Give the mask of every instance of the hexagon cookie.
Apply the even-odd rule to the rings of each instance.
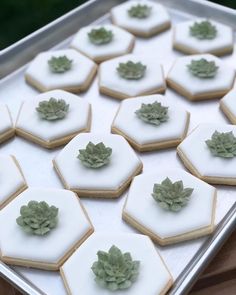
[[[210,37],[210,39],[205,37],[198,38],[191,35],[190,29],[195,23],[199,24],[204,21],[209,21],[204,19],[196,19],[198,20],[193,20],[179,23],[175,26],[174,30],[173,47],[178,50],[182,52],[187,54],[206,53],[211,53],[219,56],[233,52],[234,39],[233,41],[233,29],[223,24],[210,20],[210,24],[215,27],[216,31],[216,35],[214,38]]]
[[[0,103],[0,139],[0,143],[4,142],[5,141],[14,136],[15,132],[10,112],[8,108],[5,104]]]
[[[133,35],[122,29],[113,25],[108,24],[103,26],[89,26],[81,28],[72,41],[70,46],[75,49],[79,51],[96,62],[99,63],[106,60],[131,52],[134,46],[135,39]],[[113,36],[111,41],[107,43],[103,44],[95,44],[90,41],[88,34],[93,30],[97,30],[103,28],[108,31],[112,32]]]
[[[177,146],[185,137],[188,129],[190,115],[187,111],[168,100],[169,99],[161,95],[153,95],[149,96],[146,96],[129,99],[122,101],[112,124],[111,131],[124,136],[134,148],[141,152]],[[159,120],[152,120],[149,116],[158,116],[160,110],[156,109],[156,113],[152,113],[153,111],[152,106],[156,105],[161,103],[161,108],[166,108],[162,110],[165,111],[167,107],[167,113]],[[145,107],[150,109],[142,111],[147,114],[141,117],[136,113],[141,111]],[[151,119],[148,122],[147,117]],[[159,121],[163,119],[163,122]]]
[[[231,123],[236,125],[236,89],[233,89],[223,97],[220,102],[220,107],[221,109],[227,117]]]
[[[143,174],[134,178],[129,191],[123,211],[123,219],[141,232],[151,237],[153,241],[162,245],[166,245],[197,238],[212,233],[214,229],[215,210],[216,202],[216,189],[208,184],[200,180],[183,170],[177,169],[163,169],[159,172]],[[194,189],[187,204],[181,208],[179,212],[168,210],[159,204],[161,203],[155,200],[152,195],[154,191],[154,184],[160,184],[168,177],[172,183],[179,181],[183,181],[183,187]],[[164,202],[162,198],[162,204]]]
[[[77,196],[71,191],[61,189],[39,188],[29,188],[22,193],[5,207],[0,213],[1,236],[0,237],[1,259],[6,263],[23,266],[49,270],[57,270],[72,253],[77,248],[84,242],[93,231],[93,227],[88,217]],[[20,208],[28,204],[31,200],[39,202],[44,201],[50,206],[54,206],[58,208],[58,219],[56,227],[52,229],[43,236],[34,234],[30,234],[26,232],[16,222],[16,218],[20,217]]]
[[[23,173],[17,160],[14,156],[6,155],[0,155],[0,184],[1,182],[0,189],[0,209],[1,209],[5,206],[18,195],[27,188],[27,184],[24,177]]]
[[[66,90],[72,92],[78,92],[87,90],[91,83],[96,73],[97,67],[95,63],[80,53],[73,49],[64,49],[62,50],[43,52],[37,55],[31,63],[25,73],[25,78],[27,82],[42,92],[57,89],[61,89]],[[60,71],[62,69],[56,70],[60,72],[55,72],[51,70],[48,63],[53,57],[58,58],[64,58],[65,55],[71,62],[72,60],[71,66],[67,67],[64,72]]]
[[[148,237],[143,235],[122,233],[113,234],[109,233],[93,233],[81,246],[65,263],[60,270],[61,275],[68,294],[72,295],[76,295],[80,292],[85,295],[89,294],[106,295],[114,293],[98,285],[94,280],[95,276],[90,268],[96,260],[97,262],[97,253],[99,250],[107,252],[113,245],[119,248],[122,253],[129,253],[134,261],[140,261],[139,273],[136,279],[128,289],[122,290],[115,290],[117,295],[127,294],[128,295],[159,294],[166,294],[173,282],[171,275],[166,266],[163,260]],[[153,275],[149,274],[154,273],[158,274],[158,279]]]
[[[201,55],[194,55],[182,57],[178,58],[170,70],[167,77],[167,81],[168,85],[176,91],[190,100],[205,100],[210,99],[219,98],[226,94],[233,86],[234,81],[235,77],[235,71],[218,58],[212,55],[208,54],[203,54]],[[215,62],[215,64],[218,69],[214,77],[205,78],[201,78],[191,73],[187,66],[193,61],[198,61],[202,59],[204,59],[208,62]]]
[[[186,167],[190,170],[190,172],[199,178],[207,182],[214,184],[236,185],[236,157],[234,156],[228,158],[214,155],[214,151],[211,150],[206,143],[207,140],[211,140],[214,133],[216,131],[220,133],[225,133],[232,132],[235,137],[236,135],[236,125],[218,124],[209,124],[201,124],[188,136],[185,139],[177,148],[178,154]],[[226,151],[230,149],[231,145],[228,147],[227,141],[222,139],[222,143],[217,141],[218,142],[213,149],[222,152],[226,149]]]
[[[115,7],[111,10],[111,14],[112,22],[117,25],[125,29],[138,36],[145,37],[150,37],[163,31],[169,28],[171,24],[170,22],[170,18],[166,10],[162,5],[149,1],[144,1],[128,1],[119,5]],[[136,5],[147,6],[147,11],[142,12],[136,11],[131,11],[131,7],[138,7]]]
[[[129,54],[124,56],[115,58],[111,60],[101,63],[99,69],[99,89],[101,93],[111,96],[115,98],[122,99],[143,95],[147,95],[157,93],[161,93],[165,92],[166,86],[164,76],[163,69],[157,59],[150,56],[138,55],[133,54]],[[143,66],[146,66],[146,70],[142,78],[136,79],[125,79],[118,73],[117,69],[120,64],[125,64],[130,61],[136,63],[141,62]]]
[[[91,120],[91,107],[89,103],[83,99],[71,93],[61,90],[54,90],[38,95],[30,100],[23,102],[19,111],[16,123],[16,134],[47,148],[54,148],[67,143],[76,135],[81,132],[87,132],[90,130]],[[65,117],[51,120],[43,119],[41,114],[36,109],[42,101],[49,102],[51,98],[58,100],[63,99],[69,107]]]
[[[120,196],[128,186],[134,176],[140,173],[142,169],[142,164],[140,160],[124,138],[120,135],[88,133],[84,133],[78,135],[71,141],[64,148],[55,158],[53,161],[54,166],[65,188],[72,190],[82,197],[114,198]],[[103,163],[103,166],[95,168],[87,167],[78,157],[80,150],[84,150],[87,146],[90,141],[95,145],[101,142],[108,148],[112,148],[112,152],[109,158],[109,162]],[[98,154],[94,154],[94,158],[96,158]]]

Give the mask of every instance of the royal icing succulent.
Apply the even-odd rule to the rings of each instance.
[[[113,32],[110,30],[108,30],[103,27],[96,29],[92,29],[88,34],[88,35],[90,42],[96,45],[100,45],[110,43],[112,41],[113,37]]]
[[[157,126],[161,124],[162,123],[167,121],[169,117],[168,114],[168,107],[166,107],[162,106],[162,104],[156,101],[148,104],[142,103],[140,108],[139,109],[135,111],[135,113],[138,117],[140,119],[146,123],[152,124]]]
[[[163,209],[176,212],[179,211],[187,204],[194,189],[192,188],[184,188],[183,183],[180,179],[180,181],[172,182],[168,177],[159,184],[154,184],[152,196],[154,199],[159,205]]]
[[[232,158],[236,156],[236,138],[233,133],[231,130],[231,132],[221,133],[217,131],[215,131],[212,136],[211,139],[205,141],[212,155],[217,157],[228,158]]]
[[[217,73],[219,67],[217,66],[216,65],[214,61],[207,61],[206,59],[202,58],[198,60],[192,60],[190,64],[187,65],[188,70],[192,73],[191,74],[200,78],[214,78]]]
[[[113,245],[108,252],[101,251],[97,251],[98,261],[94,262],[92,266],[92,270],[95,275],[95,280],[98,285],[111,291],[122,290],[130,288],[137,278],[139,273],[140,262],[132,260],[131,253],[127,252],[123,254],[120,249]]]
[[[69,108],[69,104],[66,103],[65,100],[61,99],[50,98],[48,101],[43,101],[39,102],[38,107],[36,107],[36,111],[37,111],[41,119],[47,120],[50,121],[54,121],[59,119],[63,119],[67,115]]]
[[[212,23],[207,20],[200,22],[196,22],[191,26],[190,27],[190,32],[191,36],[201,40],[208,39],[213,39],[215,38],[217,34],[217,30],[215,26],[211,24]]]
[[[83,165],[90,168],[100,168],[105,165],[107,165],[110,161],[110,157],[112,153],[112,149],[109,147],[107,147],[101,142],[97,144],[93,144],[92,142],[89,142],[86,147],[85,149],[81,149],[80,148],[78,157]]]
[[[48,233],[54,228],[57,226],[58,218],[58,213],[59,209],[54,206],[50,206],[45,202],[30,201],[27,205],[22,206],[20,209],[20,214],[21,214],[16,220],[17,223],[26,233],[40,236],[44,235]]]
[[[129,16],[133,18],[143,19],[149,17],[150,14],[152,9],[150,6],[146,5],[137,4],[137,5],[132,6],[128,11]]]
[[[68,59],[66,55],[57,57],[52,56],[50,60],[48,60],[48,64],[50,69],[53,73],[63,73],[71,69],[73,60]]]
[[[142,78],[145,74],[146,70],[146,66],[144,65],[140,62],[135,63],[131,61],[129,61],[125,63],[119,63],[119,66],[117,67],[117,71],[120,76],[121,77],[125,79],[132,80],[137,80]]]

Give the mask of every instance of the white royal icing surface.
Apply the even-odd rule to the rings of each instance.
[[[5,155],[0,155],[0,205],[4,202],[18,191],[25,183],[24,179],[13,159],[11,156]]]
[[[113,126],[117,128],[140,145],[171,140],[178,139],[182,138],[186,127],[187,119],[187,112],[182,108],[168,101],[168,97],[165,97],[161,95],[153,95],[149,96],[146,96],[123,100],[120,106],[119,111],[114,121]],[[163,122],[158,126],[151,124],[146,123],[140,119],[138,117],[135,113],[136,110],[140,109],[142,103],[149,104],[157,101],[163,106],[168,107],[168,114],[169,118],[167,122]]]
[[[111,56],[116,56],[124,54],[127,52],[134,38],[131,34],[120,28],[113,25],[108,24],[101,26],[102,25],[96,26],[89,26],[81,28],[72,41],[71,46],[76,49],[93,59],[99,58],[103,58]],[[92,29],[98,29],[100,28],[103,27],[107,30],[112,31],[113,35],[112,41],[106,44],[96,45],[92,43],[89,39],[88,34]]]
[[[215,26],[217,30],[217,34],[215,38],[210,40],[200,40],[190,34],[190,27],[196,22],[198,23],[206,19],[197,19],[194,20],[183,22],[176,25],[174,33],[174,44],[181,46],[185,46],[200,53],[205,53],[216,50],[223,50],[233,46],[233,29],[223,24],[210,20],[211,23]]]
[[[236,90],[235,88],[233,89],[224,96],[221,101],[229,110],[233,115],[234,116],[236,117]]]
[[[3,209],[0,211],[0,224],[1,228],[0,239],[0,247],[2,255],[16,259],[21,259],[39,262],[50,263],[56,263],[80,240],[85,236],[91,227],[79,203],[78,199],[74,193],[70,191],[61,189],[55,189],[29,188],[21,194]],[[45,236],[30,235],[24,232],[16,222],[16,218],[20,215],[20,209],[22,205],[27,205],[30,200],[41,201],[46,201],[50,206],[53,205],[59,208],[58,219],[58,225]]]
[[[12,120],[7,106],[4,104],[0,103],[0,136],[6,132],[13,128]]]
[[[226,90],[231,88],[235,77],[235,69],[231,68],[218,58],[212,55],[208,54],[200,54],[194,55],[181,57],[177,59],[169,73],[168,78],[180,86],[181,86],[189,92],[194,95],[206,93],[211,92],[217,92]],[[214,61],[217,67],[219,67],[215,77],[211,78],[200,78],[195,76],[188,70],[187,65],[191,64],[191,60],[197,60],[201,59],[202,57],[208,61]]]
[[[123,185],[125,181],[129,179],[141,163],[139,159],[127,142],[122,136],[109,134],[81,133],[68,143],[59,154],[55,157],[55,161],[60,171],[60,173],[69,187],[73,189],[98,190],[116,190]],[[77,157],[79,153],[79,149],[85,149],[87,145],[90,141],[95,144],[102,142],[108,147],[112,148],[112,154],[110,158],[110,163],[98,169],[86,168]]]
[[[16,127],[44,140],[49,142],[56,139],[62,138],[66,136],[80,131],[86,128],[89,116],[89,103],[80,97],[65,91],[61,90],[54,90],[32,97],[31,100],[24,101],[23,105],[19,112],[19,116],[16,123]],[[69,109],[67,114],[64,118],[60,120],[50,121],[41,119],[36,109],[38,106],[39,102],[44,101],[44,100],[48,101],[51,97],[57,99],[63,99],[69,105]]]
[[[146,173],[139,176],[135,177],[130,187],[124,211],[126,213],[145,227],[161,238],[169,238],[203,228],[210,225],[212,221],[212,214],[215,188],[191,175],[183,170],[177,169],[162,169],[162,171],[154,173]],[[182,180],[185,188],[187,187],[194,188],[194,190],[187,205],[178,212],[172,212],[161,208],[151,195],[153,191],[153,187],[155,183],[161,183],[168,176],[172,182]]]
[[[142,55],[128,54],[127,55],[103,62],[100,66],[99,73],[99,86],[104,87],[112,91],[116,91],[124,94],[131,97],[136,96],[145,92],[152,90],[156,88],[165,88],[165,82],[162,69],[160,63],[155,57]],[[117,67],[119,66],[119,63],[125,63],[129,61],[136,62],[140,62],[147,67],[145,74],[141,79],[135,80],[128,80],[121,77],[117,71]]]
[[[187,158],[190,163],[195,167],[202,176],[219,177],[232,178],[236,178],[236,157],[227,159],[219,157],[213,156],[205,142],[206,140],[211,139],[212,134],[216,131],[221,132],[228,132],[232,131],[235,137],[236,135],[236,126],[227,124],[207,124],[201,124],[178,146]]]
[[[123,252],[130,252],[132,259],[140,261],[140,271],[136,281],[132,285],[129,289],[116,291],[115,294],[120,295],[124,294],[131,295],[142,295],[146,294],[151,295],[156,295],[161,293],[167,285],[171,278],[171,277],[151,241],[147,236],[135,234],[116,233],[118,234],[95,233],[88,238],[80,247],[66,262],[61,268],[66,278],[66,282],[68,285],[72,295],[76,295],[79,293],[86,295],[90,295],[94,294],[99,295],[109,295],[115,293],[103,288],[99,287],[94,280],[95,276],[90,268],[96,260],[97,262],[97,250],[108,251],[112,245],[116,246]]]
[[[111,10],[111,14],[113,19],[116,24],[120,26],[128,29],[137,31],[143,33],[149,33],[152,29],[161,27],[165,24],[170,22],[170,18],[166,10],[162,5],[149,1],[143,0],[145,1],[128,1],[115,7]],[[135,18],[129,16],[128,11],[132,6],[136,6],[138,4],[143,5],[147,5],[152,8],[149,17],[142,19]]]
[[[73,49],[62,49],[64,50],[49,51],[38,54],[35,58],[30,64],[25,74],[31,77],[39,83],[43,85],[46,89],[69,87],[79,87],[85,83],[95,65],[95,63],[80,53]],[[63,73],[53,73],[49,67],[48,62],[53,56],[56,57],[63,56],[66,55],[68,59],[72,59],[73,60],[71,69]]]

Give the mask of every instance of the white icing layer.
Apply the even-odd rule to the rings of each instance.
[[[190,27],[196,22],[198,23],[206,19],[197,19],[193,20],[184,22],[177,24],[175,28],[174,39],[174,43],[179,46],[186,46],[191,49],[200,53],[205,53],[210,52],[216,50],[223,50],[233,46],[233,32],[232,28],[217,22],[210,20],[211,23],[215,26],[217,30],[217,34],[215,38],[210,40],[200,40],[190,34]]]
[[[233,86],[233,82],[235,77],[235,73],[234,69],[229,67],[222,61],[218,58],[212,55],[208,54],[201,54],[197,55],[194,55],[182,57],[177,59],[169,73],[168,78],[194,95],[202,94],[210,92],[215,92],[224,91],[231,88]],[[187,67],[191,62],[193,60],[198,60],[202,58],[206,59],[208,61],[214,61],[217,67],[219,67],[215,77],[213,78],[205,78],[205,79],[194,76],[188,69]]]
[[[216,131],[221,132],[228,132],[233,131],[234,136],[236,136],[236,125],[220,124],[201,124],[178,146],[187,158],[190,163],[195,167],[202,176],[220,177],[231,178],[236,178],[236,157],[227,159],[213,156],[205,142],[206,140],[211,139],[212,134]]]
[[[32,97],[32,99],[24,102],[20,111],[18,119],[16,123],[16,127],[44,140],[49,142],[56,139],[62,138],[66,136],[74,133],[79,132],[87,127],[88,120],[89,116],[89,103],[81,98],[73,94],[60,90],[54,90]],[[65,118],[59,120],[53,121],[49,121],[41,119],[36,109],[38,106],[39,102],[44,101],[44,100],[48,101],[52,97],[58,99],[64,99],[67,104],[69,104],[69,110]]]
[[[140,223],[143,226],[148,229],[161,238],[168,238],[187,233],[211,225],[212,220],[213,204],[215,188],[191,175],[183,170],[177,169],[162,169],[160,172],[143,174],[134,178],[129,191],[126,206],[125,204],[124,212]],[[162,209],[151,195],[153,191],[153,187],[155,183],[161,183],[168,176],[172,182],[182,180],[185,188],[189,187],[194,189],[189,202],[180,212],[173,212]]]
[[[1,103],[0,104],[0,136],[6,132],[13,128],[12,120],[7,106]]]
[[[24,179],[13,159],[11,156],[1,155],[0,156],[0,205],[4,203],[7,199],[14,195],[17,191],[23,187],[25,183]]]
[[[68,143],[58,155],[56,156],[55,161],[64,180],[71,189],[98,190],[116,190],[123,185],[125,181],[129,179],[141,163],[141,162],[124,138],[118,135],[87,133],[81,133]],[[112,148],[112,154],[110,158],[110,163],[98,169],[86,168],[77,157],[79,153],[79,149],[84,149],[90,141],[95,144],[102,142],[108,147]]]
[[[94,67],[95,63],[80,53],[73,49],[64,49],[62,50],[43,52],[37,55],[35,59],[31,62],[25,74],[31,77],[46,88],[49,89],[54,89],[66,87],[79,87],[85,83]],[[68,59],[73,60],[71,69],[63,73],[53,73],[49,67],[48,62],[53,56],[56,57],[63,56],[66,55]]]
[[[91,227],[79,203],[79,200],[73,192],[67,190],[57,189],[52,189],[30,188],[23,192],[0,212],[0,224],[1,228],[0,241],[0,246],[2,255],[16,259],[21,259],[39,262],[50,263],[56,263],[80,240],[87,234]],[[58,225],[46,235],[42,236],[30,235],[26,234],[16,222],[16,218],[20,215],[20,209],[22,205],[26,205],[31,200],[42,201],[46,201],[49,205],[53,205],[59,208],[58,221]]]
[[[187,119],[187,112],[183,108],[176,106],[176,103],[171,103],[168,98],[161,95],[152,95],[150,96],[146,96],[129,99],[122,101],[120,107],[119,111],[114,121],[113,125],[128,136],[136,142],[141,145],[153,143],[158,142],[167,141],[182,138],[186,127]],[[168,114],[169,118],[168,121],[163,123],[158,126],[151,124],[146,123],[140,119],[138,117],[134,112],[140,108],[142,103],[148,104],[156,101],[160,102],[162,106],[168,107]]]
[[[120,57],[104,62],[100,65],[99,74],[99,83],[100,87],[104,87],[112,91],[116,91],[124,94],[131,97],[136,96],[154,89],[159,88],[165,88],[165,81],[163,75],[162,69],[160,63],[155,57],[151,56],[128,54],[127,55]],[[129,61],[133,61],[134,63],[140,62],[147,67],[145,74],[141,79],[135,80],[128,80],[121,77],[120,76],[117,71],[117,67],[119,66],[119,63],[125,63]]]
[[[88,238],[81,246],[66,262],[61,268],[66,278],[66,282],[68,285],[72,295],[83,294],[110,295],[112,292],[106,289],[99,287],[94,280],[95,276],[91,269],[92,264],[97,260],[97,250],[108,251],[112,245],[114,245],[121,249],[122,252],[130,252],[133,260],[140,260],[140,272],[137,279],[128,290],[117,290],[115,294],[120,295],[124,294],[131,295],[142,295],[147,294],[151,295],[161,294],[171,279],[171,277],[150,239],[146,236],[136,234],[132,234],[116,233],[118,234],[95,233]]]
[[[113,25],[107,24],[108,25],[90,26],[81,28],[72,41],[71,46],[76,49],[88,56],[92,59],[107,59],[106,57],[112,56],[116,56],[124,54],[127,52],[134,38],[131,34],[127,32],[120,28]],[[97,29],[103,27],[107,30],[112,31],[113,35],[113,39],[110,43],[98,45],[93,44],[89,39],[88,34],[92,29]]]
[[[111,13],[113,21],[118,25],[125,28],[143,33],[149,33],[152,29],[161,27],[166,24],[170,22],[170,18],[166,10],[162,5],[149,1],[143,0],[145,1],[128,1],[117,6],[112,9]],[[135,18],[129,16],[128,11],[132,6],[136,6],[138,4],[143,5],[147,5],[152,8],[149,17],[142,19]]]
[[[230,111],[233,115],[234,116],[236,117],[236,89],[232,89],[229,93],[224,96],[221,101]]]

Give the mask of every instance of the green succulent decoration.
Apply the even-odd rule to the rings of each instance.
[[[108,164],[110,161],[110,157],[112,153],[112,149],[109,147],[107,147],[101,142],[97,144],[93,144],[92,142],[89,142],[86,147],[85,149],[80,149],[79,152],[78,158],[79,158],[83,165],[89,168],[94,168],[96,169]]]
[[[57,226],[58,218],[58,210],[59,209],[54,206],[49,206],[47,203],[43,201],[39,202],[35,201],[31,201],[26,205],[22,206],[20,209],[20,214],[21,214],[16,220],[17,224],[27,233],[29,234],[42,236],[48,233],[54,228]]]
[[[96,277],[95,280],[98,285],[111,291],[122,290],[130,288],[137,278],[139,273],[140,261],[133,261],[130,253],[122,253],[120,249],[113,245],[108,252],[101,251],[97,251],[98,261],[94,262],[92,266],[92,270]]]
[[[191,64],[187,65],[188,68],[192,75],[196,76],[200,78],[214,78],[217,73],[219,67],[217,66],[216,65],[214,61],[207,61],[206,59],[202,58],[198,60],[193,60],[192,59]]]
[[[154,184],[152,196],[158,203],[160,207],[166,210],[177,212],[179,211],[187,204],[194,189],[192,188],[184,188],[183,183],[182,181],[177,181],[173,183],[168,177],[166,179],[161,182],[161,184]]]
[[[92,29],[88,34],[88,35],[90,42],[96,45],[100,45],[109,43],[111,42],[113,38],[113,34],[111,30],[108,30],[103,27],[102,27],[98,29]]]
[[[62,119],[67,115],[69,108],[69,104],[65,104],[67,103],[62,99],[58,99],[58,100],[54,98],[51,98],[47,101],[43,101],[39,102],[38,107],[36,107],[36,111],[37,111],[41,119],[47,120],[49,121],[53,121],[57,120]]]
[[[128,11],[129,16],[133,18],[143,19],[149,17],[152,9],[150,6],[137,4],[137,5],[131,7]]]
[[[145,75],[146,69],[147,67],[140,62],[135,63],[131,61],[129,61],[125,63],[119,63],[119,66],[117,67],[117,71],[120,76],[125,79],[132,80],[136,80],[140,79]]]
[[[73,60],[68,59],[66,55],[57,57],[52,56],[50,60],[48,60],[48,64],[50,69],[53,73],[63,73],[71,69]]]
[[[162,106],[159,102],[156,101],[153,103],[146,104],[142,103],[140,109],[136,110],[135,113],[138,117],[140,119],[146,123],[152,124],[158,126],[162,123],[167,121],[169,117],[168,114],[168,107],[166,107]]]
[[[221,133],[217,131],[215,131],[212,136],[211,139],[207,140],[206,139],[206,143],[211,152],[213,156],[225,158],[232,158],[236,156],[236,138],[234,135],[232,131],[231,132]]]
[[[217,34],[217,30],[215,26],[211,24],[212,23],[207,20],[206,21],[198,22],[200,23],[196,22],[191,26],[190,27],[190,35],[194,37],[201,40],[204,40],[209,39],[207,40],[213,39],[215,38]]]

